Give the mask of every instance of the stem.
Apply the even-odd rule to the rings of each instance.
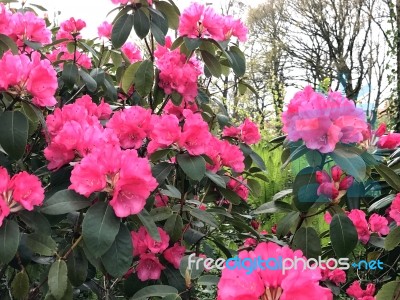
[[[68,251],[66,252],[62,258],[64,260],[68,258],[68,257],[75,248],[76,248],[83,238],[83,235],[81,235],[72,245]]]
[[[17,98],[13,99],[13,100],[9,106],[5,109],[6,111],[10,111],[14,108],[13,107],[17,101]]]
[[[170,99],[171,99],[171,95],[168,95],[162,104],[158,112],[156,113],[159,115],[160,115]]]

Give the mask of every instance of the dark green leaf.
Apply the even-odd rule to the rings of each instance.
[[[83,238],[87,247],[94,256],[98,257],[104,254],[111,246],[119,230],[120,225],[120,221],[115,215],[112,207],[103,202],[98,202],[91,207],[90,207],[86,214],[82,224],[82,230]]]
[[[231,66],[236,75],[240,77],[244,75],[246,70],[246,63],[245,58],[243,53],[238,47],[234,46],[230,47],[230,50],[226,51],[226,52],[230,59]]]
[[[139,95],[143,97],[147,95],[151,92],[153,84],[154,78],[154,69],[152,61],[148,60],[144,60],[140,65],[137,70],[134,77],[134,81],[135,89],[139,94]]]
[[[19,245],[20,235],[18,224],[15,221],[4,219],[1,227],[0,228],[0,262],[4,264],[9,263],[12,259],[17,251]]]
[[[153,35],[153,36],[157,43],[163,46],[165,45],[165,35],[161,29],[155,24],[152,21],[151,24],[151,32]]]
[[[67,263],[68,271],[68,277],[72,285],[77,287],[78,286],[82,285],[86,280],[88,272],[88,261],[83,252],[82,248],[78,247],[76,247],[71,253],[68,257]]]
[[[394,300],[399,299],[400,295],[400,281],[393,281],[385,284],[382,287],[378,292],[376,296],[376,300]]]
[[[290,232],[291,228],[292,227],[298,222],[299,218],[299,213],[297,212],[290,212],[287,214],[278,222],[277,227],[277,236],[279,237],[283,237],[287,235]]]
[[[153,239],[157,241],[161,241],[161,238],[158,231],[158,228],[154,222],[153,218],[152,217],[146,209],[144,209],[137,215],[144,226],[146,227],[147,231]]]
[[[136,73],[141,64],[141,61],[139,61],[135,63],[128,66],[128,67],[123,74],[121,83],[122,89],[127,94],[132,85],[134,81]]]
[[[62,74],[62,78],[66,85],[71,86],[78,82],[79,76],[79,72],[77,66],[73,63],[64,63],[63,71]]]
[[[59,215],[64,214],[82,209],[87,207],[91,205],[91,203],[88,199],[83,196],[78,194],[71,190],[65,190],[58,191],[49,198],[45,199],[43,206],[39,209],[42,213],[50,215]]]
[[[105,79],[105,74],[103,70],[99,68],[95,68],[90,72],[90,76],[96,81],[97,85],[102,85]]]
[[[166,162],[162,162],[160,163],[155,165],[152,169],[152,174],[155,179],[156,177],[157,182],[161,185],[162,184],[164,184],[164,182],[174,168],[174,165]]]
[[[384,246],[385,250],[390,251],[396,248],[400,243],[400,227],[398,226],[393,229],[390,232],[385,239]]]
[[[219,188],[219,192],[222,194],[225,199],[229,201],[233,204],[237,205],[241,203],[242,200],[238,194],[233,191],[229,189]]]
[[[311,167],[307,167],[299,172],[296,177],[293,184],[293,201],[295,205],[298,210],[303,212],[307,212],[310,207],[314,204],[319,197],[317,193],[317,188],[318,190],[319,185],[316,181],[316,171],[318,170]]]
[[[368,207],[368,212],[371,212],[382,208],[387,206],[392,203],[392,202],[396,195],[392,194],[387,196],[386,196],[382,198],[370,205],[369,209]]]
[[[213,76],[218,78],[219,77],[221,76],[222,70],[221,65],[218,59],[207,51],[201,51],[201,55],[204,62],[210,72]]]
[[[118,49],[119,48],[124,45],[128,38],[130,34],[135,21],[135,17],[129,14],[124,14],[126,15],[121,16],[115,23],[112,30],[111,40],[114,47]],[[134,14],[136,15],[139,10]],[[135,31],[136,29],[136,24],[135,26]]]
[[[298,249],[302,250],[304,256],[308,258],[317,258],[321,253],[321,241],[318,234],[313,227],[300,227],[295,234],[292,243],[294,249]]]
[[[356,247],[358,240],[358,235],[356,230],[352,222],[346,215],[342,214],[335,214],[332,219],[330,226],[330,235],[332,246],[334,250],[337,257],[345,257]]]
[[[181,199],[181,194],[179,190],[175,187],[171,185],[166,185],[167,190],[160,190],[161,194],[165,195],[169,197],[180,199]]]
[[[133,249],[130,232],[126,225],[122,223],[119,230],[114,242],[109,250],[103,255],[101,259],[104,266],[108,273],[114,277],[118,277],[124,275],[128,270],[132,262],[133,256]]]
[[[379,164],[375,166],[375,168],[379,174],[383,177],[384,181],[385,179],[389,185],[397,191],[400,191],[400,176],[398,175],[391,169],[385,165],[383,164]]]
[[[190,214],[195,217],[199,220],[205,223],[214,227],[218,227],[218,223],[214,216],[208,212],[197,208],[192,208],[194,209],[190,210]]]
[[[283,163],[281,168],[285,168],[289,163],[301,157],[305,154],[309,152],[309,149],[304,145],[302,145],[297,148],[293,150],[291,148],[290,150],[290,154],[286,161]]]
[[[201,39],[197,38],[192,38],[184,37],[184,42],[186,46],[189,51],[193,51],[199,47],[201,45],[202,41]]]
[[[33,251],[31,252],[37,253],[44,256],[53,256],[55,253],[57,249],[57,245],[55,241],[49,236],[36,233],[26,235],[26,243],[28,247]]]
[[[8,49],[13,53],[11,54],[17,55],[18,53],[18,48],[15,42],[9,36],[2,34],[0,34],[0,42],[1,42],[5,45],[6,45]]]
[[[185,154],[181,154],[177,155],[177,161],[179,165],[188,177],[194,180],[199,181],[204,177],[206,170],[206,163],[203,157],[201,156],[192,156],[186,153]]]
[[[138,37],[141,39],[145,38],[149,32],[150,28],[150,21],[146,14],[144,13],[142,9],[139,9],[135,11],[135,12],[133,20],[134,29]]]
[[[46,217],[39,213],[35,211],[30,211],[24,210],[19,212],[19,216],[22,221],[29,227],[33,229],[36,233],[40,233],[46,235],[50,235],[51,231],[50,224]]]
[[[131,299],[132,300],[147,300],[152,297],[164,297],[173,294],[178,294],[178,291],[173,287],[165,285],[152,285],[142,289],[136,293],[134,295]]]
[[[293,193],[293,189],[287,189],[282,191],[281,191],[277,193],[273,196],[272,201],[275,201],[283,198]]]
[[[157,1],[159,2],[155,2],[156,8],[160,11],[166,16],[168,20],[168,24],[171,29],[177,30],[179,25],[179,11],[177,8],[170,4],[164,1]]]
[[[173,212],[172,212],[171,208],[167,207],[159,207],[155,208],[150,211],[150,214],[155,222],[157,222],[165,220],[172,216]]]
[[[293,211],[291,205],[285,202],[279,201],[273,201],[275,200],[268,202],[263,204],[255,210],[252,212],[255,214],[268,214],[280,212],[289,212]]]
[[[85,83],[87,88],[90,92],[94,92],[97,88],[97,83],[87,72],[82,69],[81,68],[78,72],[82,79]]]
[[[314,168],[320,166],[322,162],[322,156],[320,152],[316,150],[309,150],[306,154],[306,158],[309,165]]]
[[[6,153],[12,158],[16,160],[20,159],[23,155],[27,144],[29,125],[28,119],[25,116],[25,115],[18,111],[5,111],[0,116],[0,144]]]
[[[178,214],[174,214],[168,218],[164,226],[164,230],[168,233],[172,242],[179,240],[182,235],[183,226],[183,222],[181,216]]]
[[[68,279],[67,274],[67,266],[64,260],[56,260],[51,266],[49,271],[48,280],[48,284],[51,295],[55,297],[57,299],[61,299],[64,295],[66,293],[67,287],[67,283]]]
[[[252,151],[250,154],[250,156],[254,164],[255,163],[261,170],[265,171],[266,170],[266,166],[264,161],[263,160],[256,152]]]
[[[341,148],[337,147],[330,155],[335,162],[337,164],[348,174],[354,177],[358,181],[363,181],[366,175],[366,165],[363,159],[359,155],[356,151],[353,151],[351,147]]]
[[[218,175],[207,170],[205,173],[206,176],[213,182],[218,186],[225,189],[226,187],[226,183],[222,177]]]
[[[208,286],[217,285],[220,279],[218,276],[214,275],[204,275],[200,277],[197,282],[200,285],[206,285]]]
[[[11,291],[14,298],[19,300],[20,299],[22,300],[27,298],[29,291],[29,279],[27,273],[24,271],[20,271],[22,272],[17,273],[11,284]]]

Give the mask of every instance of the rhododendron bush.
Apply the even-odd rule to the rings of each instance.
[[[283,190],[258,208],[251,206],[250,197],[259,197],[260,181],[268,181],[268,168],[251,146],[260,142],[261,136],[257,125],[248,118],[237,124],[209,91],[210,82],[224,76],[234,77],[237,84],[248,86],[245,80],[246,62],[239,45],[247,40],[247,29],[239,18],[221,15],[211,7],[189,2],[181,12],[173,1],[110,1],[115,4],[113,21],[99,24],[97,37],[85,40],[81,32],[86,26],[85,21],[72,16],[55,27],[34,12],[45,8],[25,2],[20,9],[0,4],[0,298],[23,299],[123,298],[132,299],[260,299],[267,300],[352,298],[357,299],[388,299],[398,292],[399,226],[400,222],[399,133],[390,133],[383,123],[376,131],[368,125],[363,111],[338,92],[319,93],[308,87],[294,96],[282,116],[284,136],[271,141],[283,147],[284,167],[303,156],[309,165],[295,175],[292,189]],[[303,270],[256,269],[252,272],[227,266],[222,271],[207,265],[190,266],[191,256],[197,263],[201,259],[231,258],[236,256],[241,259],[324,258],[325,262]],[[351,262],[380,259],[384,269],[341,270],[328,258],[349,258]],[[257,220],[260,214],[285,213],[275,227],[267,228]],[[324,220],[324,230],[312,226],[316,219]]]

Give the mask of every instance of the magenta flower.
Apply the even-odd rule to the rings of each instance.
[[[395,198],[392,202],[389,208],[389,216],[396,222],[397,226],[400,226],[400,193],[398,193]]]
[[[137,46],[130,42],[126,42],[121,48],[121,51],[129,60],[131,64],[132,64],[136,62],[142,60],[142,55],[140,50]]]
[[[186,249],[186,248],[178,243],[175,243],[173,246],[167,249],[163,252],[163,255],[166,260],[173,265],[175,269],[179,269],[181,261],[185,253]]]
[[[98,28],[98,35],[100,38],[111,39],[112,28],[112,24],[106,21],[105,21],[101,23]]]
[[[150,279],[154,280],[158,280],[159,279],[161,275],[161,271],[166,268],[160,263],[160,262],[158,258],[152,253],[147,253],[140,255],[140,258],[138,266],[136,268],[137,275],[140,280],[143,281],[150,280]]]

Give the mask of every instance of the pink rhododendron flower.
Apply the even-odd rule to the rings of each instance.
[[[387,235],[389,232],[388,221],[386,218],[375,213],[370,216],[368,221],[370,228],[371,231],[377,233],[379,234],[377,235]]]
[[[238,138],[241,141],[249,145],[258,143],[261,139],[261,135],[259,131],[258,126],[247,118],[246,119],[243,124],[236,128],[234,127],[225,127],[223,131],[223,136],[226,136]]]
[[[12,31],[12,29],[10,26],[12,17],[12,13],[5,7],[3,3],[0,3],[0,33],[6,35],[10,35]]]
[[[4,220],[10,213],[10,209],[7,204],[5,200],[1,194],[0,195],[0,228],[2,225]]]
[[[223,269],[221,278],[218,284],[218,300],[241,300],[245,299],[250,300],[266,299],[273,300],[277,299],[284,300],[290,300],[294,299],[301,300],[329,300],[333,299],[332,292],[328,289],[320,286],[319,282],[322,278],[320,269],[310,269],[298,267],[297,269],[291,269],[283,274],[282,270],[272,270],[268,268],[254,270],[253,272],[249,272],[243,268],[232,268],[227,266]],[[247,258],[256,259],[260,257],[265,260],[273,258],[277,259],[281,256],[285,258],[303,257],[302,251],[298,250],[294,251],[287,247],[281,247],[271,242],[266,243],[262,242],[252,251],[240,251],[238,255],[241,260]],[[234,261],[227,261],[227,264],[233,265]]]
[[[23,46],[25,40],[26,40],[43,44],[47,44],[51,43],[51,31],[46,28],[46,24],[44,20],[40,18],[33,13],[28,11],[24,13],[18,12],[12,15],[9,25],[11,29],[10,37],[15,40],[18,46]]]
[[[30,211],[33,210],[33,206],[41,205],[44,199],[44,190],[41,183],[38,178],[34,175],[29,174],[24,171],[13,176],[9,184],[9,189],[13,190],[12,196],[13,200],[21,204],[25,209]]]
[[[323,195],[330,199],[334,203],[338,203],[342,197],[346,194],[347,191],[352,185],[355,179],[351,176],[343,176],[344,174],[342,170],[339,166],[336,165],[331,168],[331,173],[332,177],[324,170],[316,172],[316,181],[320,184],[317,190],[317,195]]]
[[[228,40],[233,36],[237,37],[239,41],[244,42],[247,40],[247,36],[248,30],[247,28],[240,19],[236,19],[232,16],[225,16],[224,19],[224,26],[223,30],[224,36],[224,40]]]
[[[258,246],[257,245],[258,243],[256,239],[252,238],[247,238],[244,240],[243,247],[247,248],[252,247]]]
[[[173,144],[179,142],[181,135],[181,128],[179,124],[179,119],[174,115],[163,115],[159,117],[154,116],[152,121],[154,125],[153,129],[150,133],[151,140],[148,146],[148,152],[152,153],[161,148],[166,148]]]
[[[230,144],[228,141],[222,141],[220,144],[221,147],[219,151],[220,151],[220,155],[222,163],[222,165],[229,167],[236,172],[240,173],[243,172],[245,167],[244,162],[244,157],[243,153],[238,146]]]
[[[103,21],[98,28],[98,35],[100,38],[111,39],[112,28],[112,24],[106,21]]]
[[[178,243],[175,243],[174,245],[163,252],[163,255],[166,260],[174,266],[174,268],[179,269],[181,261],[185,253],[186,249],[186,248]]]
[[[159,76],[160,80],[159,85],[167,95],[177,92],[182,96],[184,101],[193,101],[197,95],[198,91],[197,84],[199,76],[203,74],[203,64],[194,57],[193,55],[188,61],[186,55],[180,53],[179,48],[171,51],[167,46],[158,46],[158,47],[154,54],[155,56],[155,63],[160,72]]]
[[[323,195],[329,198],[330,199],[336,199],[339,195],[339,190],[336,188],[334,183],[332,182],[325,182],[318,186],[317,193],[319,195]]]
[[[158,280],[161,275],[161,271],[166,268],[160,263],[158,258],[152,253],[147,253],[140,255],[140,258],[139,263],[136,268],[137,275],[140,280],[143,281],[150,280],[150,279],[154,280]]]
[[[121,48],[121,52],[129,59],[130,63],[134,63],[138,61],[142,60],[142,55],[140,49],[135,45],[130,42],[126,42]]]
[[[339,167],[341,166],[336,165],[331,168],[331,174],[333,181],[338,182],[340,181],[343,174],[343,172],[341,168]]]
[[[361,287],[360,282],[361,281],[354,281],[346,291],[347,294],[352,297],[356,300],[371,300],[375,299],[373,296],[375,292],[375,286],[373,283],[369,283],[364,291]]]
[[[151,110],[148,110],[139,106],[134,106],[127,109],[115,112],[109,121],[106,126],[114,131],[118,138],[121,144],[121,147],[125,149],[131,148],[138,149],[142,146],[144,139],[149,135],[153,128],[151,120]]]
[[[148,234],[146,228],[143,226],[139,228],[138,232],[132,231],[131,230],[131,235],[133,247],[133,256],[140,256],[140,255],[145,253],[148,249],[145,239]]]
[[[380,138],[376,144],[378,148],[385,149],[392,149],[396,148],[400,146],[400,133],[392,133],[381,137]]]
[[[235,179],[237,180],[231,179],[230,180],[227,185],[227,188],[233,191],[240,197],[244,200],[246,201],[247,200],[249,195],[249,191],[247,187],[244,185],[248,182],[241,176],[239,176]]]
[[[90,69],[92,65],[92,61],[88,55],[78,50],[75,51],[75,53],[70,53],[67,48],[66,45],[61,44],[60,47],[54,50],[46,56],[49,60],[53,63],[61,61],[74,61],[74,59],[77,65],[87,69]],[[63,62],[57,64],[62,70],[64,64]]]
[[[13,94],[21,97],[25,97],[27,93],[32,95],[32,101],[35,105],[43,107],[46,106],[54,106],[56,102],[54,95],[58,87],[57,76],[56,72],[48,60],[41,60],[40,54],[36,52],[31,53],[31,58],[25,55],[13,55],[9,52],[6,52],[0,60],[0,67],[3,75],[0,79],[0,91],[7,91]]]
[[[155,196],[155,204],[154,202],[155,207],[164,207],[168,205],[168,202],[169,200],[168,196],[157,193]]]
[[[251,220],[250,225],[254,228],[252,229],[258,230],[260,226],[260,223],[256,220]]]
[[[328,263],[324,263],[320,266],[321,270],[322,277],[322,281],[329,280],[338,286],[342,283],[346,283],[346,273],[341,269],[335,268],[334,262],[330,261]]]
[[[352,209],[348,215],[348,216],[353,223],[355,227],[358,234],[358,238],[361,242],[365,244],[369,241],[370,237],[370,233],[365,213],[361,210],[357,209]]]
[[[397,226],[400,226],[400,193],[398,193],[392,202],[389,209],[389,216],[396,222]]]
[[[311,149],[316,149],[323,153],[328,153],[333,151],[339,142],[347,144],[360,142],[365,139],[364,132],[368,130],[368,126],[364,112],[360,109],[355,107],[354,102],[347,99],[337,92],[329,92],[327,97],[314,91],[309,85],[302,91],[297,93],[288,105],[287,110],[283,112],[282,117],[283,125],[283,131],[288,134],[287,138],[291,141],[303,140],[306,146]]]
[[[154,240],[150,235],[151,234],[147,234],[145,237],[145,243],[150,251],[153,253],[161,253],[166,249],[168,248],[169,242],[169,236],[162,228],[158,228],[158,230],[161,240],[159,241]]]
[[[332,220],[332,216],[328,211],[324,213],[324,217],[323,217],[325,222],[328,224],[330,224]]]
[[[72,17],[68,20],[63,21],[60,25],[60,29],[57,33],[56,35],[56,39],[65,39],[72,40],[75,38],[80,38],[79,34],[82,29],[86,27],[86,22],[80,19],[74,20],[76,19]]]

